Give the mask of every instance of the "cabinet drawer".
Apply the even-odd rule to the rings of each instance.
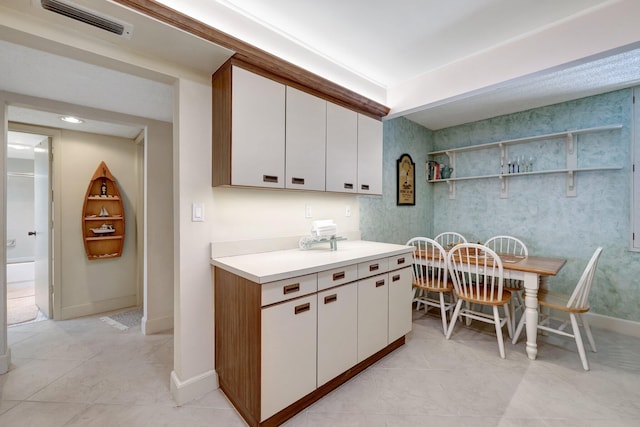
[[[389,258],[389,271],[391,271],[411,266],[413,261],[413,257],[412,253],[407,253],[400,255],[394,256]]]
[[[336,286],[354,281],[358,279],[358,266],[355,264],[335,269],[324,271],[318,273],[318,290],[323,290],[331,287]]]
[[[360,279],[387,272],[389,268],[389,259],[387,258],[378,259],[358,264],[358,278]]]
[[[317,292],[317,274],[311,274],[309,275],[301,276],[263,284],[262,287],[262,301],[261,306],[265,306]]]

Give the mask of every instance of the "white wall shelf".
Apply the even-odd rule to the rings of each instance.
[[[453,176],[444,179],[428,180],[429,183],[438,183],[445,182],[449,184],[449,199],[455,199],[455,186],[457,181],[463,181],[485,179],[500,179],[500,198],[508,198],[508,177],[522,177],[531,175],[552,174],[566,174],[566,185],[567,197],[576,197],[576,172],[582,172],[616,170],[620,170],[623,166],[609,166],[581,168],[577,167],[577,136],[582,134],[621,129],[621,124],[605,126],[581,129],[569,130],[562,132],[546,134],[482,144],[437,151],[428,153],[429,159],[445,155],[449,158],[449,164],[453,169]],[[500,165],[503,170],[508,164],[508,147],[512,145],[528,143],[537,141],[556,140],[564,137],[566,144],[566,168],[523,172],[506,173],[456,177],[457,171],[455,165],[456,153],[498,148],[500,152]]]

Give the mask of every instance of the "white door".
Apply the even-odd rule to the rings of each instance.
[[[317,375],[317,382],[319,387],[357,364],[358,298],[357,282],[326,290],[318,293],[318,321],[317,332],[318,336]]]
[[[52,312],[50,291],[51,277],[51,205],[52,201],[50,171],[50,138],[46,138],[34,148],[34,204],[35,246],[34,250],[35,264],[35,303],[43,314],[50,318]]]
[[[387,282],[388,274],[383,274],[364,279],[358,282],[358,362],[360,362],[387,346],[388,342],[388,289]]]
[[[290,87],[286,87],[286,102],[285,173],[286,177],[285,188],[325,191],[325,183],[326,110],[327,101]]]
[[[398,270],[389,273],[389,309],[388,340],[389,344],[410,332],[412,328],[412,301],[413,297],[412,280],[412,272],[410,267]]]
[[[317,313],[316,294],[308,296],[281,303],[262,309],[261,329],[262,333],[261,364],[261,421],[265,420],[316,389]]]

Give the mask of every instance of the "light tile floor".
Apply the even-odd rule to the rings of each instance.
[[[637,426],[640,418],[640,339],[594,330],[599,353],[588,353],[592,371],[583,371],[573,342],[562,338],[539,337],[539,359],[531,362],[526,356],[522,339],[516,346],[506,342],[507,359],[499,359],[495,334],[458,326],[449,342],[443,337],[439,318],[414,312],[414,326],[405,345],[325,397],[286,423],[286,427],[384,426]],[[25,426],[241,426],[245,425],[219,389],[178,408],[170,398],[169,381],[173,357],[173,337],[171,333],[143,336],[138,328],[121,331],[103,322],[98,316],[66,321],[45,321],[9,327],[9,340],[12,351],[12,365],[9,372],[0,376],[0,427]]]

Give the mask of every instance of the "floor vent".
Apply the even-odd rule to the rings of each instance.
[[[67,1],[53,0],[36,0],[43,9],[50,11],[87,24],[126,38],[131,38],[133,30],[133,25],[116,20],[108,16],[72,3]]]

